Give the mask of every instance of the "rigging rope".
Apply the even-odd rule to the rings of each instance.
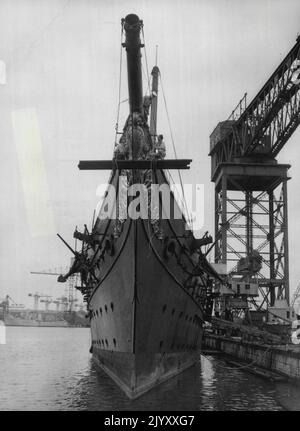
[[[142,63],[142,69],[144,74],[147,81],[147,86],[146,95],[148,91],[149,96],[151,93],[151,88],[149,70],[147,56],[145,38],[144,32],[144,28],[142,26],[142,33],[144,46],[145,58],[146,74]],[[148,256],[150,256],[151,251],[151,247],[153,247],[152,240],[155,236],[155,232],[151,233],[150,219],[149,216],[147,222],[149,238],[148,251]],[[151,158],[151,164],[150,168],[151,174],[151,180],[153,184],[154,174],[154,168],[153,161]],[[156,129],[156,124],[155,126],[155,131]]]
[[[145,40],[144,32],[144,28],[142,27],[143,42],[144,44],[145,59],[147,75],[148,86],[149,94],[151,93],[150,79],[149,72],[147,57],[146,47]]]
[[[142,63],[142,68],[143,76],[146,82],[147,82],[148,79],[146,74],[145,69]],[[147,87],[146,94],[148,92],[148,88],[150,87]]]
[[[178,159],[173,135],[172,130],[167,104],[165,95],[162,80],[160,72],[159,75],[162,91],[165,106],[168,123],[169,128],[170,132],[171,140],[174,153],[176,159]],[[189,215],[189,211],[188,210],[184,192],[182,177],[180,172],[178,169],[178,174],[179,176],[182,194],[183,202],[185,207],[187,219],[188,219],[188,222],[191,222]]]

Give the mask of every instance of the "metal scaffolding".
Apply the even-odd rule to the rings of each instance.
[[[259,288],[262,298],[261,305],[273,306],[276,299],[286,299],[289,304],[288,218],[287,201],[287,186],[289,165],[278,164],[275,158],[298,126],[300,122],[300,40],[298,37],[296,43],[254,99],[246,107],[246,94],[226,121],[219,123],[210,137],[211,177],[215,185],[215,262],[225,263],[232,274],[238,271],[241,262],[255,253],[260,256],[261,266],[252,275],[258,278]]]
[[[256,274],[262,299],[261,305],[274,305],[275,299],[289,299],[288,244],[287,195],[288,165],[276,165],[276,169],[272,168],[272,180],[268,182],[262,190],[253,189],[253,183],[247,187],[243,181],[243,175],[237,176],[235,171],[242,168],[246,179],[252,175],[247,171],[255,169],[257,174],[267,173],[266,166],[239,164],[236,170],[234,166],[223,166],[220,173],[220,179],[215,188],[215,230],[216,234],[215,251],[215,262],[226,263],[230,273],[238,272],[238,263],[244,258],[251,255],[255,249],[261,257],[261,268]],[[274,170],[278,176],[277,181],[273,182]]]

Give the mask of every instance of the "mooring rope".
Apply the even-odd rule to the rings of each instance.
[[[240,366],[235,366],[236,369],[243,369],[248,368],[252,365],[259,362],[258,361],[257,359],[254,360],[244,365]],[[224,369],[232,369],[232,367],[228,367],[220,365],[221,364],[216,364],[207,356],[201,352],[200,351],[200,355],[204,357],[212,363],[213,363],[218,367]],[[273,346],[269,346],[263,353],[263,355],[264,355],[273,348]]]

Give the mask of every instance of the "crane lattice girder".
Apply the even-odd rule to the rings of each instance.
[[[274,158],[279,152],[296,129],[300,122],[300,76],[295,78],[295,74],[300,74],[300,68],[298,69],[300,62],[300,37],[298,37],[297,42],[263,87],[247,107],[241,106],[244,104],[245,98],[241,100],[238,106],[226,122],[220,123],[223,127],[223,135],[214,131],[210,138],[214,140],[211,144],[211,150],[210,155],[216,158],[214,162],[214,169],[219,163],[231,161],[235,157],[248,156],[255,153],[264,154]],[[234,114],[238,111],[238,117]],[[213,135],[217,135],[216,139]]]
[[[298,298],[300,297],[300,282],[297,286],[297,287],[293,295],[291,302],[291,306],[294,306],[297,299]]]

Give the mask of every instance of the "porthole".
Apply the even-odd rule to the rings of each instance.
[[[109,344],[107,339],[105,339],[105,343],[107,347]]]
[[[172,310],[172,317],[174,315],[175,311],[174,307]]]
[[[166,311],[167,305],[164,305],[162,308],[162,313],[164,313]]]
[[[101,306],[99,310],[101,315],[102,315],[102,309]]]
[[[161,349],[163,345],[163,341],[160,341],[159,346],[160,350]]]
[[[116,339],[114,337],[113,340],[114,347],[116,347]]]
[[[114,310],[114,304],[111,302],[110,306],[112,311]]]
[[[108,309],[106,304],[105,306],[105,310],[107,314]]]

